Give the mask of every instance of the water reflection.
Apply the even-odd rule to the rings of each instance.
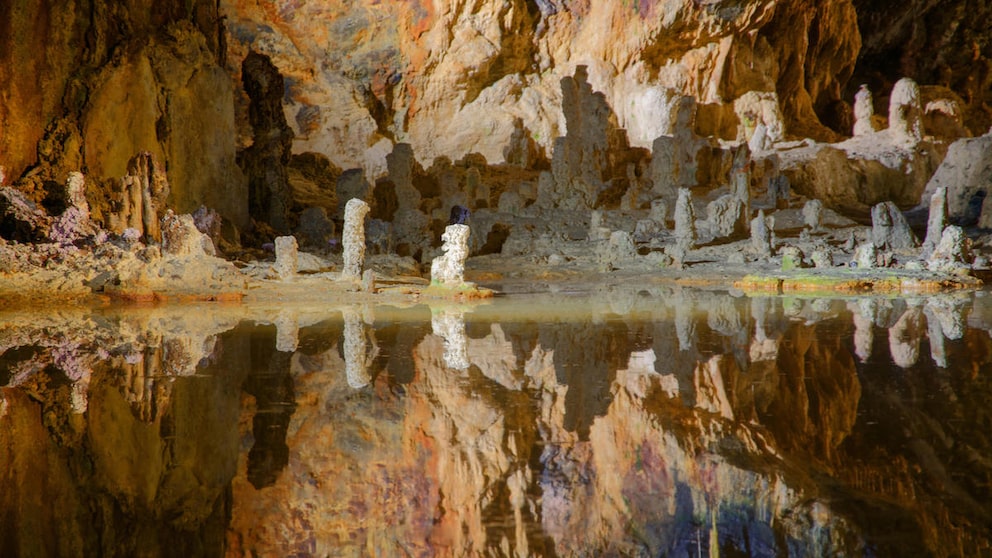
[[[982,293],[860,298],[747,297],[685,289],[650,287],[570,295],[512,296],[479,306],[185,307],[70,309],[47,315],[7,312],[0,319],[0,554],[240,555],[602,555],[649,556],[978,555],[992,551],[992,465],[991,298]]]

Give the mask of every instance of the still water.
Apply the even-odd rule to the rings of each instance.
[[[900,298],[803,298],[650,287],[504,296],[483,304],[338,305],[325,307],[200,305],[0,312],[0,556],[988,556],[992,551],[992,296],[983,292]]]

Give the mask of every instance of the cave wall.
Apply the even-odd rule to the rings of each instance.
[[[688,0],[664,0],[629,3],[590,1],[532,1],[348,2],[331,4],[304,0],[284,9],[236,0],[222,0],[220,8],[230,33],[227,66],[233,75],[250,48],[268,55],[287,78],[286,113],[296,135],[294,151],[322,151],[341,167],[363,166],[372,175],[380,174],[393,142],[408,142],[425,165],[441,154],[454,158],[475,150],[492,162],[500,162],[516,116],[522,119],[528,132],[549,155],[554,138],[566,134],[561,109],[561,78],[572,75],[577,65],[587,65],[592,88],[603,92],[635,146],[649,148],[654,138],[671,130],[661,108],[675,94],[694,95],[703,106],[720,107],[697,125],[732,140],[737,132],[732,102],[748,91],[777,91],[790,129],[800,135],[832,140],[836,135],[818,122],[813,105],[840,99],[842,81],[852,73],[861,42],[851,0],[810,1],[806,0],[701,3]]]
[[[634,146],[649,148],[654,137],[671,131],[666,108],[681,94],[696,96],[700,107],[697,130],[734,140],[738,123],[732,102],[751,89],[777,94],[789,136],[833,140],[848,133],[851,98],[859,83],[870,83],[881,115],[891,83],[903,76],[953,89],[964,100],[965,122],[976,135],[992,124],[987,99],[991,81],[987,3],[971,0],[915,0],[909,4],[855,0],[777,0],[741,1],[647,0],[620,3],[595,0],[443,0],[262,3],[239,0],[167,2],[86,0],[66,2],[13,0],[0,5],[0,183],[40,192],[45,181],[63,182],[71,169],[86,172],[95,212],[136,151],[151,151],[167,170],[173,191],[169,203],[181,212],[208,204],[239,225],[248,222],[247,181],[234,156],[254,142],[240,73],[242,62],[251,49],[270,58],[285,79],[284,111],[294,136],[293,152],[320,152],[341,168],[363,167],[372,178],[385,172],[385,156],[398,142],[408,142],[425,166],[441,154],[454,159],[473,151],[499,163],[519,117],[527,134],[549,155],[555,138],[565,134],[560,80],[586,64],[593,89],[603,92]]]
[[[895,81],[904,76],[911,76],[920,83],[947,87],[962,97],[964,122],[974,136],[984,134],[992,125],[992,108],[988,104],[992,95],[992,15],[992,4],[984,0],[912,0],[907,2],[890,0],[853,0],[863,38],[855,74],[845,89],[852,95],[860,83],[866,83],[876,91],[887,92]],[[887,100],[883,94],[875,102]]]
[[[21,189],[40,197],[46,181],[64,182],[70,171],[82,170],[87,178],[90,202],[98,216],[109,210],[111,192],[125,173],[128,160],[138,152],[150,151],[167,170],[172,188],[171,206],[184,213],[206,203],[240,226],[248,220],[244,178],[236,164],[234,84],[218,62],[223,56],[224,40],[216,3],[202,0],[156,2],[135,0],[123,3],[102,1],[32,2],[17,0],[0,5],[0,158],[5,184],[16,183]]]

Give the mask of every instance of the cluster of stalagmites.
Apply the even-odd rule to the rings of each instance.
[[[583,66],[561,82],[567,134],[556,140],[550,161],[539,150],[520,119],[504,152],[506,164],[493,166],[474,153],[455,163],[441,156],[425,171],[408,144],[398,143],[386,158],[387,174],[371,184],[359,169],[338,172],[332,195],[338,209],[308,207],[289,220],[281,216],[268,230],[292,232],[271,238],[275,259],[268,276],[289,281],[302,270],[302,251],[326,258],[316,267],[339,268],[341,280],[373,286],[374,278],[366,268],[365,255],[393,254],[429,267],[434,285],[462,287],[466,258],[491,254],[527,257],[533,264],[555,266],[590,263],[599,271],[681,269],[704,261],[734,264],[769,263],[784,269],[846,267],[864,269],[893,266],[946,273],[976,264],[964,226],[992,227],[992,208],[983,203],[992,175],[992,135],[961,139],[941,149],[925,134],[924,119],[931,109],[922,107],[919,87],[909,79],[899,80],[891,94],[887,129],[880,129],[870,93],[864,86],[855,96],[853,138],[839,144],[787,141],[775,94],[751,92],[734,104],[741,124],[736,141],[697,136],[695,99],[681,96],[669,105],[670,132],[655,139],[651,151],[630,146],[603,95],[592,90]],[[0,188],[0,237],[22,243],[48,243],[50,252],[111,244],[185,256],[217,255],[217,243],[236,244],[222,218],[206,207],[191,215],[176,215],[166,208],[170,185],[150,153],[133,158],[110,206],[97,220],[90,215],[82,176],[74,172],[64,186],[47,191],[41,208],[15,188]],[[902,209],[924,200],[911,216],[929,215],[922,244]],[[948,151],[928,181],[918,175],[935,164],[933,152]],[[16,258],[4,257],[0,262],[5,271],[16,271]],[[870,231],[845,215],[871,219]]]

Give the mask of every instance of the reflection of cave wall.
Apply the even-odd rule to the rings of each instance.
[[[992,531],[987,480],[992,449],[987,401],[992,397],[992,340],[979,329],[945,341],[946,366],[924,358],[903,369],[894,365],[884,332],[909,310],[931,319],[917,304],[879,302],[874,349],[862,362],[855,360],[850,312],[843,302],[796,298],[722,299],[660,289],[648,296],[605,293],[583,303],[580,319],[564,310],[575,301],[555,300],[537,321],[513,318],[494,323],[484,307],[465,312],[469,368],[457,371],[444,362],[445,338],[432,332],[430,307],[374,316],[368,307],[358,326],[380,352],[366,363],[369,382],[358,389],[348,384],[339,316],[300,330],[296,351],[274,351],[274,327],[242,325],[210,342],[190,333],[191,323],[157,319],[119,320],[100,315],[82,320],[117,333],[76,326],[75,335],[100,335],[103,342],[54,342],[51,328],[0,328],[0,363],[43,362],[38,371],[14,387],[0,387],[0,447],[14,449],[0,453],[0,554],[115,549],[126,555],[243,553],[333,555],[373,548],[379,553],[478,555],[511,549],[521,554],[680,555],[719,549],[725,554],[762,548],[801,555],[927,554],[981,555]],[[113,355],[93,370],[86,413],[72,412],[72,383],[52,346],[97,352],[96,344]],[[178,367],[140,361],[169,358],[199,363],[194,376],[164,374]],[[176,347],[211,346],[203,356]],[[136,394],[157,398],[149,408]]]
[[[51,368],[30,378],[30,390],[2,387],[0,422],[0,538],[0,556],[61,555],[221,555],[226,545],[225,525],[229,517],[228,485],[235,471],[239,447],[238,426],[241,404],[239,371],[248,367],[245,339],[224,334],[216,345],[223,354],[223,364],[207,359],[199,377],[142,377],[142,366],[118,367],[119,359],[103,359],[89,378],[88,407],[84,415],[74,413],[69,384],[59,379],[61,371]],[[133,401],[134,387],[146,382],[168,384],[168,389],[149,391],[154,401]],[[157,409],[153,415],[143,412],[144,404]],[[169,364],[158,363],[155,370],[169,370]],[[163,355],[149,350],[144,358]],[[109,342],[102,350],[116,350]]]

